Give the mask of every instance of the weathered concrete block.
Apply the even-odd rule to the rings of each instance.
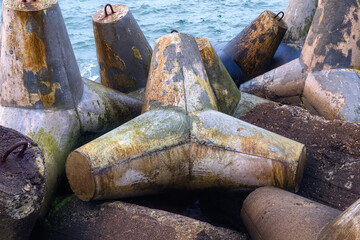
[[[82,95],[83,87],[80,74],[66,29],[57,0],[49,0],[45,1],[31,1],[27,2],[15,1],[3,1],[2,14],[1,37],[1,61],[0,98],[1,106],[12,107],[18,107],[32,109],[49,109],[53,108],[64,109],[73,109],[79,101]]]
[[[100,70],[101,81],[103,85],[120,91],[126,93],[145,87],[148,75],[151,60],[152,50],[131,12],[127,6],[123,5],[106,5],[104,9],[99,10],[92,16],[97,53]]]
[[[140,114],[141,102],[122,94],[82,79],[72,49],[59,6],[56,0],[49,0],[45,1],[3,1],[2,16],[0,63],[2,76],[0,80],[0,124],[14,129],[30,137],[37,143],[44,154],[47,174],[46,183],[45,209],[64,173],[64,166],[66,157],[77,144],[78,139],[89,132],[104,132]]]
[[[46,178],[45,165],[45,159],[39,147],[29,138],[11,129],[0,126],[0,192],[0,238],[5,240],[8,239],[28,239],[38,217],[40,213],[40,209],[43,203],[45,192],[45,182]]]
[[[279,100],[289,101],[285,98],[300,96],[301,98],[306,95],[301,101],[312,111],[331,120],[338,119],[358,122],[360,117],[358,95],[360,85],[356,71],[359,67],[359,59],[360,49],[357,43],[360,24],[357,20],[360,16],[358,9],[360,4],[354,0],[348,0],[341,2],[333,0],[319,2],[310,30],[299,59],[273,70],[246,83],[241,86],[239,90],[274,100]],[[321,90],[321,94],[317,97],[318,94],[309,88],[305,88],[305,86],[311,86],[320,89],[322,84],[327,85],[326,89]],[[344,102],[345,98],[350,102]],[[347,86],[343,85],[345,81]]]
[[[360,50],[358,40],[360,36],[359,28],[360,26],[358,19],[360,15],[359,9],[359,2],[355,0],[346,0],[341,2],[334,0],[328,1],[319,1],[317,10],[314,16],[312,25],[305,42],[300,60],[304,65],[304,69],[310,72],[320,71],[337,68],[351,68],[360,69]]]
[[[245,83],[240,86],[240,90],[247,93],[263,98],[265,98],[284,103],[290,104],[295,103],[295,104],[300,102],[300,97],[303,91],[307,74],[303,69],[298,58],[280,67],[268,72]]]
[[[264,187],[256,190],[248,196],[243,205],[241,215],[244,222],[248,229],[252,239],[268,239],[289,240],[293,239],[316,240],[314,239],[329,240],[341,239],[348,240],[355,240],[360,239],[360,200],[351,205],[347,210],[342,213],[339,211],[291,193],[272,187]]]
[[[116,198],[140,195],[162,191],[167,188],[180,189],[218,188],[237,189],[250,189],[266,185],[273,185],[296,191],[300,184],[305,163],[305,149],[303,145],[280,136],[253,126],[230,116],[217,111],[216,100],[201,60],[200,53],[194,38],[186,34],[173,33],[162,37],[156,41],[143,107],[143,114],[101,137],[73,151],[69,156],[66,163],[66,172],[71,188],[80,199],[89,200]]]
[[[313,240],[317,239],[322,228],[328,224],[337,216],[341,213],[340,211],[315,202],[288,192],[272,187],[264,187],[256,190],[249,195],[242,206],[241,216],[250,234],[251,238],[255,240],[259,239],[297,240],[297,239],[308,240]]]
[[[356,70],[346,69],[334,69],[311,73],[309,73],[306,79],[303,94],[304,105],[309,109],[313,109],[318,115],[326,117],[328,119],[348,119],[356,122],[360,122],[360,79]]]
[[[247,79],[239,79],[239,83],[242,83],[261,74],[268,64],[269,65],[287,29],[286,23],[281,18],[281,16],[276,17],[276,15],[270,11],[265,11],[224,47],[224,53],[228,55],[241,69]]]
[[[164,211],[121,202],[96,203],[82,202],[74,196],[64,200],[61,207],[51,213],[48,219],[48,223],[45,227],[41,237],[44,239],[97,239],[101,238],[122,239],[126,240],[131,239],[147,239],[151,240],[168,239],[176,239],[180,240],[187,239],[211,239],[244,240],[249,239],[246,234],[227,229],[220,227],[216,227],[208,223],[202,222],[194,219]]]

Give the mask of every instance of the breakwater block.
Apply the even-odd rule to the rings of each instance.
[[[98,60],[100,69],[101,83],[106,86],[120,91],[126,93],[145,87],[148,75],[152,52],[152,50],[149,44],[132,14],[128,7],[124,5],[113,5],[107,4],[105,8],[97,11],[93,16],[93,26]]]
[[[242,92],[241,100],[233,115],[239,119],[280,135],[302,143],[306,146],[307,158],[306,164],[301,185],[297,194],[304,197],[342,211],[346,209],[360,197],[360,179],[359,175],[360,163],[360,125],[352,122],[338,120],[330,121],[318,116],[311,115],[308,110],[295,106],[283,105]],[[206,195],[201,197],[200,202],[201,209],[204,214],[214,220],[229,225],[243,232],[243,226],[240,217],[241,207],[242,203],[248,194],[247,192],[229,192],[224,190],[220,192],[211,192]]]
[[[232,61],[236,63],[243,73],[244,79],[236,79],[232,76],[235,82],[238,85],[263,73],[267,66],[270,65],[272,59],[285,34],[287,27],[286,23],[282,20],[283,14],[282,12],[277,15],[270,11],[264,11],[262,14],[243,30],[224,47],[223,51]],[[227,68],[228,60],[223,61]],[[228,72],[232,75],[232,71]]]
[[[0,233],[1,239],[28,239],[38,217],[42,206],[45,194],[45,181],[46,177],[45,168],[45,161],[44,156],[37,144],[27,137],[14,130],[0,126]]]
[[[12,128],[33,139],[44,153],[47,174],[46,183],[46,191],[43,214],[59,183],[63,177],[65,161],[68,155],[75,147],[80,139],[90,133],[103,133],[110,130],[140,114],[142,102],[103,86],[81,78],[58,2],[54,0],[24,2],[20,1],[3,1],[1,33],[1,56],[0,63],[1,69],[0,92],[0,124],[6,127]]]
[[[241,216],[250,233],[252,239],[276,239],[283,240],[302,239],[306,240],[325,239],[333,240],[338,239],[351,240],[360,238],[360,224],[358,220],[360,216],[360,200],[356,201],[346,210],[342,213],[339,211],[321,204],[274,187],[264,187],[256,190],[247,197],[242,207]]]
[[[247,234],[237,232],[233,230],[215,226],[198,220],[165,211],[117,201],[103,203],[99,202],[84,202],[78,199],[74,196],[69,196],[63,200],[58,208],[50,213],[46,224],[40,234],[42,239],[97,239],[109,236],[114,239],[139,239],[160,240],[175,239],[179,240],[188,239],[213,239],[248,240],[249,238]]]
[[[240,90],[249,93],[275,100],[292,97],[294,98],[298,97],[305,107],[314,113],[323,116],[329,120],[338,119],[358,122],[360,119],[360,80],[358,75],[358,71],[360,64],[360,50],[357,39],[358,39],[360,23],[356,20],[360,15],[358,9],[359,5],[357,1],[349,0],[344,4],[334,0],[319,2],[314,18],[301,54],[300,58],[280,67],[270,71],[241,85]],[[293,88],[298,85],[297,91]],[[317,89],[315,93],[314,88]]]
[[[340,211],[283,190],[272,187],[264,187],[256,190],[249,195],[244,202],[241,212],[241,216],[250,234],[251,238],[255,240],[260,239],[268,240],[272,239],[285,240],[293,240],[297,239],[312,240],[318,239],[317,237],[322,229],[341,213]]]
[[[301,180],[306,158],[304,145],[264,130],[217,111],[216,99],[207,76],[196,41],[192,36],[180,33],[172,33],[159,38],[155,44],[143,108],[143,114],[112,131],[70,153],[66,163],[66,174],[72,189],[79,198],[87,201],[92,200],[127,197],[159,192],[169,189],[189,189],[218,188],[238,190],[251,189],[266,185],[273,185],[294,191],[298,190]]]

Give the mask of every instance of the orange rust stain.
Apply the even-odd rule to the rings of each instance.
[[[180,38],[174,34],[163,37],[156,42],[159,44],[159,50],[153,58],[152,61],[156,60],[158,65],[156,69],[153,68],[153,64],[150,65],[149,75],[146,89],[143,108],[142,112],[146,112],[150,107],[150,101],[155,101],[159,102],[163,106],[171,105],[181,107],[185,110],[185,94],[183,82],[173,82],[172,77],[176,75],[179,71],[183,71],[179,67],[179,62],[173,62],[175,68],[171,69],[166,69],[172,71],[171,73],[167,73],[167,71],[163,71],[163,69],[166,65],[167,58],[162,54],[168,46],[172,44],[176,44],[178,49],[180,42]],[[170,84],[165,83],[169,80]]]
[[[277,43],[280,42],[282,34],[278,34],[281,32],[285,32],[287,27],[286,23],[283,20],[280,22],[274,19],[275,14],[269,11],[265,11],[245,29],[232,47],[227,52],[231,57],[232,55],[236,62],[242,69],[247,76],[254,76],[258,74],[264,66],[273,56],[277,48]]]
[[[121,197],[132,196],[152,192],[156,192],[167,186],[174,186],[181,185],[187,181],[188,165],[189,161],[185,160],[188,158],[188,147],[186,143],[185,145],[175,146],[166,150],[158,151],[148,155],[143,155],[138,158],[123,162],[122,158],[116,157],[119,159],[114,166],[104,166],[100,174],[96,176],[98,184],[97,186],[95,199],[99,199],[117,196]],[[130,175],[126,182],[129,184],[118,184],[119,180],[123,179],[128,171],[132,171],[141,174],[141,179],[135,179]]]
[[[58,83],[54,83],[56,84],[51,84],[51,91],[50,93],[46,95],[42,95],[39,90],[39,92],[38,92],[40,99],[42,102],[44,106],[48,107],[52,107],[54,104],[56,100],[55,95],[57,89],[60,89],[61,91],[60,84]],[[50,84],[45,84],[48,85]]]
[[[57,0],[41,0],[35,1],[29,0],[25,2],[12,0],[4,0],[4,6],[8,7],[8,8],[20,11],[38,11],[43,10],[47,8],[53,8],[53,7],[57,2]]]
[[[134,87],[136,83],[135,79],[131,78],[129,78],[126,74],[122,73],[120,74],[118,74],[114,77],[113,82],[114,82],[116,86],[120,86],[122,88],[132,88]]]
[[[24,85],[23,80],[23,72],[26,70],[34,73],[34,75],[38,74],[42,68],[47,68],[45,45],[40,36],[43,34],[42,23],[44,15],[43,11],[36,12],[16,11],[9,11],[5,14],[8,21],[6,20],[2,29],[6,29],[7,34],[3,33],[5,37],[2,48],[4,52],[12,52],[12,54],[5,55],[7,62],[5,71],[8,77],[3,84],[3,99],[14,101],[19,106],[30,106],[40,98],[35,94],[30,94]],[[37,27],[38,32],[29,32],[27,29],[27,25],[30,18]]]
[[[296,167],[295,169],[291,166],[287,166],[287,165],[281,162],[274,161],[272,162],[273,168],[273,186],[275,186],[286,189],[292,189],[295,187]]]
[[[124,61],[113,51],[112,47],[108,44],[106,40],[103,39],[102,33],[100,25],[95,23],[94,26],[95,41],[97,48],[97,55],[99,63],[104,67],[101,67],[100,70],[101,80],[103,85],[110,87],[117,88],[121,88],[121,86],[117,86],[117,81],[112,79],[108,76],[108,72],[110,68],[117,68],[121,70],[121,71],[125,71],[126,69],[126,65]],[[125,75],[121,77],[124,78]],[[128,75],[127,78],[129,78]]]
[[[24,45],[25,49],[32,49],[32,52],[28,51],[25,51],[24,58],[24,69],[32,71],[36,73],[40,71],[42,67],[46,67],[45,46],[42,40],[38,37],[36,33],[31,33],[28,37],[24,39]]]
[[[239,141],[241,145],[242,152],[253,155],[260,156],[267,158],[269,158],[270,152],[269,148],[268,147],[268,143],[261,143],[258,138],[254,137],[248,137],[244,136],[246,137],[242,137],[241,141]]]
[[[196,41],[201,54],[201,57],[203,61],[208,61],[209,66],[213,66],[215,58],[215,54],[208,39],[204,38],[196,38]]]
[[[37,22],[39,22],[39,26],[41,26],[41,21],[43,17],[43,13],[39,12],[35,14],[30,12],[17,12],[12,19],[9,24],[15,31],[9,32],[8,37],[7,45],[9,49],[13,49],[15,56],[22,60],[24,70],[32,71],[35,74],[41,70],[42,68],[47,66],[46,59],[45,44],[38,35],[34,32],[27,32],[26,27],[30,16]],[[22,69],[19,70],[22,71]]]

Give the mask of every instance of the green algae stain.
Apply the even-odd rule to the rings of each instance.
[[[51,219],[53,217],[57,215],[57,214],[61,209],[62,208],[73,199],[76,197],[73,195],[68,195],[70,196],[60,197],[56,197],[54,201],[52,202],[50,210],[48,215],[48,219]]]
[[[143,40],[143,37],[141,33],[139,32],[138,31],[138,36],[139,40]]]
[[[69,154],[76,142],[78,137],[77,131],[71,131],[70,136],[67,138],[63,148],[59,147],[60,143],[58,143],[57,139],[60,136],[54,136],[51,130],[47,132],[42,128],[37,132],[33,132],[30,136],[39,146],[43,152],[47,162],[48,162],[47,167],[50,164],[56,166],[55,172],[50,173],[59,175],[62,169],[64,169],[64,163],[68,154]],[[47,169],[47,173],[48,171],[51,169]]]
[[[141,55],[138,49],[134,47],[132,47],[132,50],[135,57],[136,58],[140,60],[143,60]]]
[[[31,135],[31,138],[37,143],[44,153],[44,154],[47,159],[51,156],[53,155],[54,157],[52,158],[57,159],[56,155],[57,156],[61,152],[59,148],[58,144],[55,138],[52,134],[51,131],[47,132],[42,128],[37,132],[33,132]]]

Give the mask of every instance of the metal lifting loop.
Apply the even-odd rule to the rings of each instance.
[[[18,156],[22,158],[24,154],[24,153],[28,146],[28,142],[24,141],[22,141],[17,143],[13,146],[6,152],[5,153],[2,157],[1,160],[1,162],[5,162],[7,158],[10,154],[12,152],[16,149],[21,146],[23,146],[23,148],[18,155]]]
[[[110,15],[107,13],[107,7],[110,7],[112,13],[111,14],[115,13],[111,4],[106,4],[104,8],[105,15],[106,17]]]
[[[171,33],[175,33],[173,32],[178,33],[178,31],[176,30],[172,30]]]
[[[281,11],[274,17],[275,19],[281,14],[282,14],[281,18],[277,21],[281,21],[282,20],[284,16],[284,12],[282,11]]]

